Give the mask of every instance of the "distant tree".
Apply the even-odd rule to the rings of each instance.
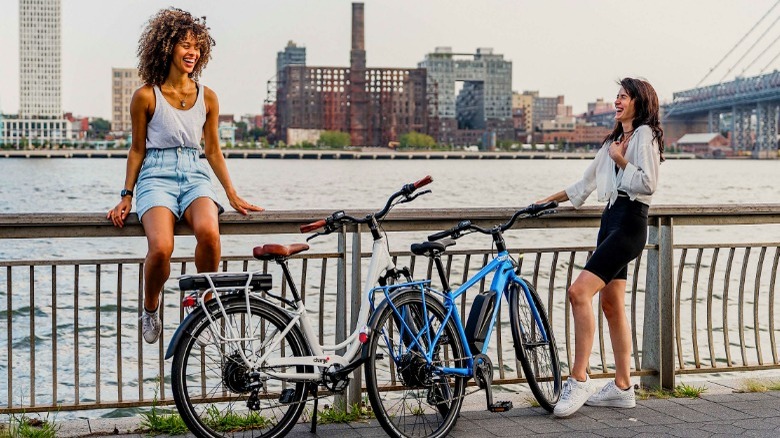
[[[100,139],[104,139],[106,135],[111,130],[111,126],[109,121],[101,118],[94,118],[89,124],[89,130],[87,134],[89,138]]]
[[[247,126],[246,122],[240,121],[235,123],[236,130],[235,132],[235,136],[237,141],[242,141],[246,139],[247,133]]]
[[[408,133],[407,133],[400,136],[399,140],[401,148],[424,149],[430,149],[436,147],[436,142],[431,136],[413,131]]]
[[[337,131],[325,131],[320,134],[320,137],[317,144],[321,147],[334,148],[343,148],[351,145],[351,141],[350,134],[345,132]]]
[[[250,129],[247,133],[248,138],[254,140],[254,141],[258,141],[259,139],[267,137],[267,133],[264,129],[255,127],[255,128]]]

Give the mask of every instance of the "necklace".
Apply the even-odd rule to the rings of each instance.
[[[177,89],[171,85],[168,86],[173,90],[173,91],[176,95],[176,97],[180,102],[180,104],[182,108],[186,107],[186,100],[189,94],[190,93],[186,93],[182,99],[181,95]]]

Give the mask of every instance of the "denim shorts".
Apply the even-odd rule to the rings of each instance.
[[[178,221],[192,202],[198,198],[205,197],[212,199],[217,206],[220,214],[225,210],[217,201],[217,197],[212,183],[207,165],[200,159],[199,150],[192,148],[177,147],[166,149],[148,149],[141,168],[136,186],[136,208],[138,216],[141,220],[144,214],[151,208],[160,206],[168,208],[175,216]]]

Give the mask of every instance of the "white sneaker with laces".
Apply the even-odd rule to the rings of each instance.
[[[144,309],[141,318],[142,333],[145,341],[150,344],[156,343],[162,331],[162,324],[158,311],[149,312]]]
[[[581,408],[589,398],[595,391],[591,380],[588,376],[587,381],[581,382],[569,376],[563,387],[561,396],[554,409],[554,415],[558,417],[566,417],[571,415]]]
[[[593,395],[587,400],[586,404],[590,406],[612,407],[621,408],[633,408],[636,406],[635,393],[632,386],[626,390],[617,387],[614,380],[613,380],[608,383],[597,393]]]

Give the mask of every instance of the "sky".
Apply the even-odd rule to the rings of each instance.
[[[513,91],[538,90],[541,96],[562,96],[577,114],[598,98],[613,99],[617,91],[616,79],[628,76],[646,78],[654,86],[662,102],[671,100],[673,92],[694,88],[778,1],[768,0],[365,0],[365,39],[368,67],[414,67],[438,46],[447,46],[459,53],[474,53],[478,47],[489,47],[513,62],[512,85]],[[222,114],[260,114],[268,80],[274,78],[276,55],[290,40],[307,48],[307,66],[348,66],[351,38],[351,0],[62,0],[62,84],[63,110],[82,116],[111,117],[111,68],[137,66],[136,50],[140,34],[148,19],[161,8],[176,6],[206,18],[216,43],[212,58],[200,81],[217,92]],[[743,74],[749,76],[779,68],[780,60],[771,61],[780,50],[770,44],[780,35],[780,26],[773,25],[780,12],[778,6],[710,75],[704,84],[733,79],[755,60]],[[19,110],[18,0],[0,0],[0,112],[14,114]],[[748,48],[766,30],[766,34],[750,52]]]

